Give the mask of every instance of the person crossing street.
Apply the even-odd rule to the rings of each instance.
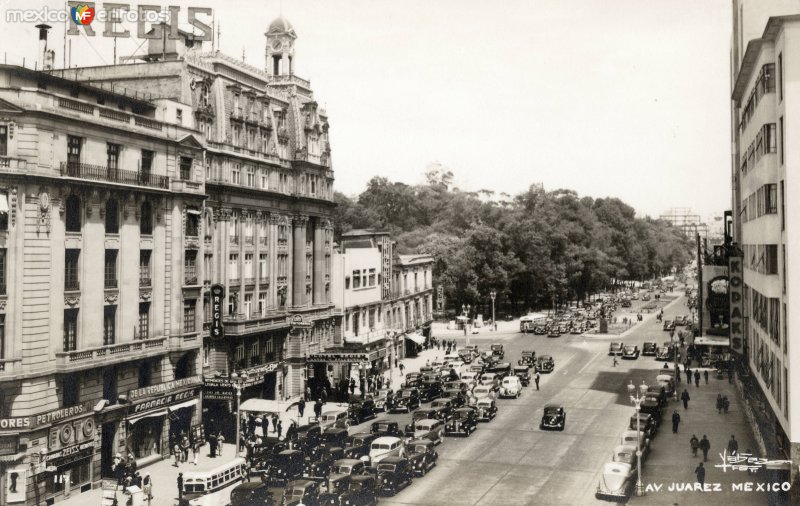
[[[535,375],[535,382],[537,391],[539,391],[540,375],[541,374],[537,371]]]
[[[691,439],[690,440],[690,446],[692,451],[692,455],[695,457],[697,456],[697,452],[699,448],[699,441],[696,435],[694,434],[693,434]]]
[[[694,374],[694,378],[696,387],[699,387],[700,379],[700,375],[699,371],[695,370]]]
[[[677,410],[675,410],[672,416],[672,429],[673,433],[677,433],[681,418]]]
[[[710,441],[708,440],[706,435],[703,435],[699,445],[704,457],[704,461],[708,462],[708,453],[710,449]]]
[[[688,403],[690,399],[690,397],[687,389],[684,389],[684,390],[680,397],[683,403],[685,409],[688,409]]]

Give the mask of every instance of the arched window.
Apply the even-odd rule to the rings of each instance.
[[[110,199],[106,202],[105,211],[105,230],[106,234],[115,234],[119,233],[119,215],[118,202],[114,199]]]
[[[153,231],[153,219],[152,206],[150,202],[143,202],[141,206],[140,233],[142,235],[152,235]]]
[[[71,232],[81,232],[81,205],[80,198],[76,195],[67,196],[65,208],[65,223],[66,231]]]

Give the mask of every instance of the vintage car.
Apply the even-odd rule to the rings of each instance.
[[[324,430],[329,427],[348,428],[350,425],[350,421],[348,417],[348,409],[336,409],[334,410],[323,411],[319,421],[320,428]]]
[[[473,371],[465,371],[461,376],[461,382],[466,385],[468,390],[472,388],[476,384],[477,384],[480,373]]]
[[[444,424],[441,420],[433,419],[423,419],[415,422],[415,429],[413,433],[413,439],[427,439],[431,441],[435,444],[441,444],[444,433]]]
[[[358,459],[368,454],[370,449],[371,443],[380,435],[362,432],[350,435],[345,442],[343,447],[345,458]]]
[[[465,393],[469,390],[467,383],[462,379],[458,380],[443,382],[442,386],[442,390],[449,390],[458,389]]]
[[[609,346],[609,350],[608,355],[621,355],[623,352],[623,343],[619,342],[611,342]]]
[[[341,488],[342,487],[334,485],[338,482],[342,482],[347,483],[347,479],[358,475],[371,474],[366,466],[365,462],[359,459],[346,459],[338,459],[331,465],[328,477],[328,490]],[[337,492],[341,493],[342,489]]]
[[[391,397],[392,393],[392,389],[384,388],[371,393],[367,394],[367,398],[372,399],[374,403],[374,407],[376,412],[384,412],[388,411],[387,406],[387,402]]]
[[[518,378],[523,386],[529,386],[531,378],[530,374],[530,370],[527,365],[523,365],[514,367],[513,371],[514,375]]]
[[[452,402],[448,399],[438,399],[433,401],[430,405],[430,409],[435,409],[437,412],[435,418],[439,419],[445,422],[452,417],[453,406]]]
[[[313,448],[321,448],[326,447],[330,448],[337,447],[344,447],[348,439],[348,430],[334,427],[330,427],[322,433],[320,445]]]
[[[397,456],[404,457],[406,453],[404,440],[398,437],[384,436],[386,437],[379,437],[372,442],[369,455],[370,461],[373,466],[385,458],[392,456]]]
[[[257,482],[246,482],[238,485],[230,492],[230,506],[249,506],[256,505],[271,506],[275,504],[273,494],[268,488],[267,483]]]
[[[498,382],[502,380],[502,378],[511,374],[512,368],[511,364],[507,362],[497,362],[488,366],[485,373],[491,373],[496,375]]]
[[[656,353],[655,360],[660,361],[672,361],[674,358],[674,348],[671,346],[662,346],[657,349]]]
[[[459,407],[463,406],[466,402],[466,397],[463,392],[459,389],[452,389],[448,390],[444,390],[439,398],[450,400],[454,407]]]
[[[643,433],[639,433],[635,430],[626,430],[620,435],[619,444],[622,445],[626,445],[635,447],[639,447],[642,453],[642,460],[644,460],[649,452],[650,446],[650,439]]]
[[[640,354],[640,350],[639,350],[638,346],[632,345],[627,345],[623,348],[622,359],[638,359]]]
[[[471,392],[471,396],[477,400],[486,397],[493,399],[495,398],[496,394],[495,388],[491,386],[487,385],[477,385]]]
[[[499,397],[504,398],[519,398],[521,394],[522,390],[522,385],[518,377],[514,376],[508,376],[503,379],[499,391]]]
[[[454,409],[453,417],[445,426],[445,436],[451,436],[460,435],[467,437],[477,429],[477,420],[475,410],[471,408],[460,408],[455,410]]]
[[[545,335],[547,332],[547,326],[544,324],[538,323],[540,324],[534,324],[532,329],[534,334],[537,335]]]
[[[491,344],[490,348],[491,350],[492,356],[497,357],[500,359],[504,359],[504,349],[502,344],[493,343],[495,344]]]
[[[395,456],[384,458],[377,466],[377,477],[378,491],[383,495],[393,496],[399,491],[411,484],[413,473],[407,458]]]
[[[437,398],[441,395],[442,389],[442,383],[438,379],[434,380],[425,378],[427,379],[421,384],[420,390],[420,402],[429,402]]]
[[[549,404],[544,407],[544,410],[540,425],[540,429],[545,430],[559,430],[563,431],[565,426],[566,414],[563,406],[555,404]]]
[[[644,356],[655,356],[657,352],[657,344],[654,342],[644,342],[641,353]]]
[[[636,474],[635,468],[631,464],[622,462],[607,462],[604,465],[595,496],[599,499],[612,499],[623,500],[630,495],[631,489],[634,483]]]
[[[554,324],[549,327],[547,334],[548,337],[552,338],[556,338],[561,336],[561,334],[559,326]]]
[[[414,388],[404,388],[397,393],[394,397],[392,406],[390,412],[410,412],[420,407],[420,400],[419,391]]]
[[[396,421],[385,419],[381,419],[372,423],[370,433],[382,436],[394,436],[398,437],[402,435],[398,422]]]
[[[640,411],[643,413],[650,414],[655,419],[656,423],[659,423],[663,414],[662,396],[654,392],[647,392],[644,401],[642,401]]]
[[[323,450],[304,457],[303,473],[303,477],[308,477],[313,479],[326,478],[330,471],[332,464],[337,460],[344,458],[344,453],[343,448],[335,447],[319,447]]]
[[[377,494],[377,481],[375,476],[367,474],[363,475],[353,475],[347,482],[347,489],[339,493],[339,501],[337,504],[341,506],[373,506],[377,505],[376,492]]]
[[[688,316],[684,315],[677,315],[674,321],[674,325],[677,326],[685,326],[688,320]]]
[[[364,422],[365,421],[376,417],[375,412],[375,404],[373,400],[364,398],[366,399],[360,400],[354,399],[350,401],[347,411],[348,417],[351,423],[356,425]]]
[[[405,375],[404,380],[401,386],[404,388],[417,388],[419,384],[422,380],[423,374],[419,372],[410,372]]]
[[[537,371],[544,373],[551,373],[554,369],[554,361],[552,357],[548,355],[543,355],[538,358],[537,363]]]
[[[403,431],[405,436],[412,436],[415,431],[415,426],[416,422],[420,420],[436,418],[438,410],[431,408],[422,408],[413,412],[411,422],[405,426]]]
[[[497,413],[496,403],[493,399],[486,397],[478,399],[475,405],[476,409],[476,417],[478,422],[488,422],[494,419]]]
[[[322,437],[322,429],[319,424],[315,422],[315,423],[301,425],[295,432],[293,438],[293,448],[305,451],[319,445]]]
[[[571,327],[570,333],[573,334],[577,334],[575,335],[582,334],[585,330],[583,324],[579,323],[580,322],[575,322]]]
[[[438,459],[438,454],[435,450],[433,441],[426,439],[414,439],[406,443],[409,465],[415,475],[424,476],[431,469],[435,466]]]
[[[299,504],[310,505],[314,505],[318,504],[319,494],[320,496],[319,483],[313,480],[305,479],[300,479],[289,482],[285,487],[283,496],[282,505],[294,505]]]
[[[536,359],[536,352],[532,350],[525,350],[521,352],[521,357],[518,361],[518,365],[523,366],[523,365],[530,366],[535,365]]]
[[[656,385],[664,388],[666,395],[668,396],[672,395],[675,391],[675,378],[673,374],[658,374],[656,377]]]
[[[478,385],[489,386],[495,390],[499,387],[499,379],[495,373],[491,372],[487,372],[482,374]]]
[[[663,326],[663,330],[666,331],[671,331],[675,330],[675,325],[674,321],[670,320],[664,320]]]
[[[304,464],[304,455],[302,451],[294,449],[281,451],[270,460],[262,477],[262,481],[269,484],[278,483],[284,484],[292,480],[302,477]]]
[[[637,430],[637,419],[638,421],[640,430],[644,433],[647,438],[651,439],[655,436],[657,429],[657,425],[654,418],[651,414],[639,412],[641,413],[632,415],[630,419],[629,426],[630,430]]]

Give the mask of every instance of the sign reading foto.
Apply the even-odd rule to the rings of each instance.
[[[743,280],[742,257],[732,255],[729,259],[729,278],[728,283],[730,307],[729,325],[730,335],[730,346],[732,351],[741,354],[743,353],[744,336],[743,332],[744,320],[742,311],[743,307],[742,295],[743,289]]]

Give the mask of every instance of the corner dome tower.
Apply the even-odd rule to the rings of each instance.
[[[288,76],[293,75],[294,41],[297,37],[296,33],[291,23],[285,17],[281,16],[271,21],[265,34],[266,38],[265,63],[267,73],[272,76]]]

